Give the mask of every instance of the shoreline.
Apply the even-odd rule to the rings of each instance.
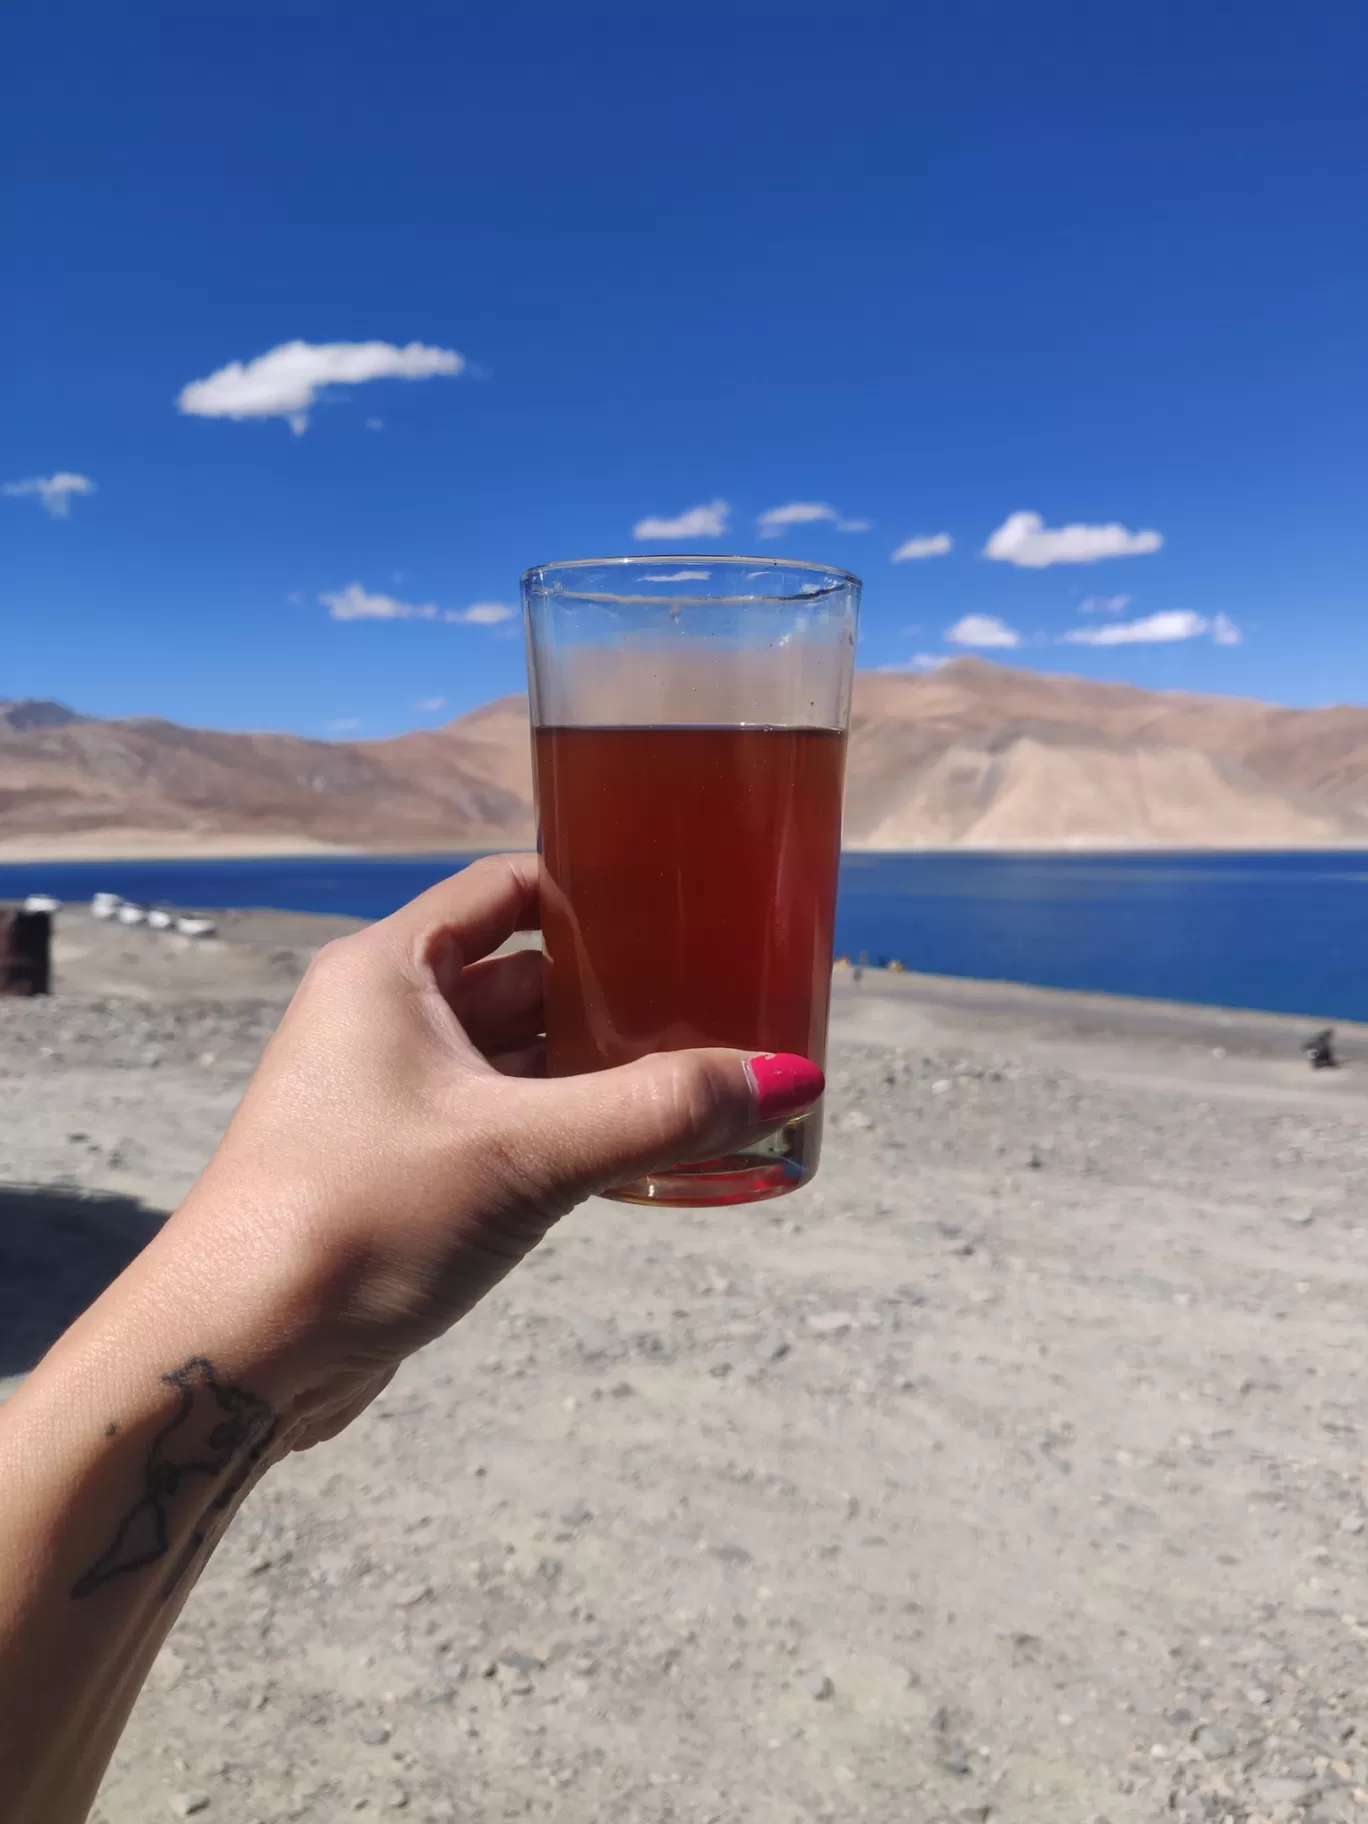
[[[991,1024],[1027,1020],[1078,1033],[1146,1041],[1157,1038],[1191,1040],[1200,1032],[1203,1045],[1280,1056],[1294,1054],[1311,1029],[1333,1025],[1340,1044],[1368,1060],[1368,1023],[1324,1012],[1293,1012],[1051,986],[998,977],[940,974],[866,966],[858,981],[849,961],[837,960],[832,969],[832,1021],[856,1017],[857,1024],[894,1033],[902,1009]],[[323,944],[371,922],[348,914],[255,908],[174,907],[173,912],[212,916],[218,929],[212,939],[195,939],[92,919],[81,901],[67,901],[58,916],[53,939],[55,998],[69,1000],[96,998],[201,1001],[277,1001],[288,998],[311,957]],[[520,932],[507,947],[535,946],[538,934]]]
[[[128,830],[110,837],[104,832],[75,832],[47,837],[0,837],[0,866],[68,862],[97,864],[146,860],[190,862],[221,859],[262,860],[364,854],[370,851],[299,836],[282,836],[272,841],[257,834],[225,834],[177,840],[173,834]],[[103,846],[112,839],[114,848]]]
[[[977,1023],[1044,1021],[1088,1036],[1127,1040],[1194,1040],[1260,1055],[1286,1056],[1307,1034],[1307,1027],[1333,1026],[1338,1047],[1350,1046],[1357,1055],[1368,1059],[1368,1022],[1314,1012],[1296,1013],[1039,985],[1000,978],[941,975],[867,969],[860,983],[852,980],[850,967],[835,966],[833,973],[832,1010],[848,1018],[864,998],[887,1006],[890,1015],[879,1015],[877,1024],[894,1031],[893,1010],[911,1003],[921,1012],[936,1010],[957,1016],[971,1015]]]

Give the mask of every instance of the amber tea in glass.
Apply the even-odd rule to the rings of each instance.
[[[797,1053],[824,1063],[849,705],[860,584],[845,572],[797,563],[710,557],[594,560],[540,567],[523,577],[541,856],[548,1062],[554,1076],[606,1068],[654,1051],[702,1045]],[[761,1200],[796,1189],[817,1169],[821,1105],[766,1140],[728,1157],[656,1173],[611,1193],[626,1200],[700,1206]]]

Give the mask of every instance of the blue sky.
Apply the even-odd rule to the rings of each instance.
[[[216,726],[380,735],[439,720],[522,681],[517,623],[497,618],[528,563],[616,550],[760,549],[846,564],[866,579],[863,664],[925,664],[961,650],[1058,671],[1311,703],[1368,698],[1368,478],[1364,456],[1368,13],[1341,3],[892,4],[696,0],[683,14],[629,4],[455,6],[236,0],[232,8],[45,2],[10,9],[0,95],[5,368],[0,413],[0,696],[55,695],[97,714],[152,713]],[[639,541],[633,528],[697,511],[718,531]],[[758,516],[794,504],[831,510],[765,538]],[[918,538],[939,553],[891,558]]]

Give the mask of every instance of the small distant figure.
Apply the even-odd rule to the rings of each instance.
[[[860,952],[856,963],[852,970],[852,980],[858,983],[861,979],[869,961],[867,952]]]
[[[1302,1048],[1313,1070],[1339,1067],[1339,1061],[1335,1054],[1333,1046],[1334,1028],[1327,1028],[1317,1033],[1303,1043]]]

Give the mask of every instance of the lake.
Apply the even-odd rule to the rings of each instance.
[[[1007,855],[1003,854],[851,854],[843,858],[837,951],[878,964],[896,959],[915,971],[1368,1021],[1368,853],[1336,853]],[[265,906],[370,917],[383,915],[471,857],[309,857],[244,860],[67,862],[0,865],[0,899],[42,891],[76,901],[102,889],[136,900],[206,908]]]

